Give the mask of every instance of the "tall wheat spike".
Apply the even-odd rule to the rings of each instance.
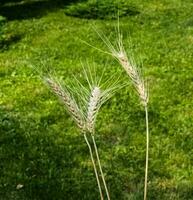
[[[145,116],[146,124],[146,153],[145,172],[144,191],[144,200],[148,199],[147,198],[147,188],[148,174],[149,148],[149,129],[148,110],[148,93],[145,86],[144,81],[137,69],[137,68],[134,63],[130,62],[127,56],[121,41],[119,43],[119,47],[120,47],[118,52],[114,51],[112,52],[113,54],[112,55],[118,60],[122,67],[123,67],[130,78],[138,94],[142,104],[143,104],[145,111],[146,118]]]
[[[99,31],[95,28],[94,28],[97,33],[99,36],[107,46],[108,47],[110,52],[106,52],[104,51],[102,52],[109,54],[115,58],[120,64],[126,72],[129,77],[130,77],[131,81],[136,89],[142,104],[144,107],[145,111],[146,131],[146,153],[145,172],[144,191],[144,200],[148,199],[147,198],[147,188],[148,176],[149,146],[149,128],[148,109],[148,104],[149,98],[147,90],[145,83],[138,70],[136,65],[135,64],[132,59],[128,59],[128,57],[124,48],[122,40],[122,35],[120,34],[119,27],[119,19],[118,21],[118,42],[115,48],[112,43],[109,40],[104,34],[97,32]],[[95,47],[93,47],[99,51],[103,51],[99,49]],[[88,46],[92,46],[88,44],[87,42]]]
[[[123,67],[130,78],[133,84],[136,89],[142,104],[143,104],[145,111],[146,130],[146,154],[145,171],[144,190],[144,200],[148,199],[147,198],[148,171],[149,157],[149,129],[148,110],[148,93],[144,83],[144,81],[137,69],[137,68],[134,63],[130,62],[127,56],[122,43],[121,37],[119,37],[119,42],[118,47],[119,45],[119,51],[117,52],[113,50],[112,55],[118,60],[122,67]]]

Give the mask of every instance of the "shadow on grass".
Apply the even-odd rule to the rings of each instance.
[[[9,36],[5,36],[7,37],[3,39],[0,43],[0,52],[2,52],[8,50],[11,45],[16,43],[20,41],[22,37],[22,35],[7,35]]]
[[[5,110],[0,109],[0,128],[1,132],[0,137],[0,175],[0,198],[6,200],[16,199],[26,200],[35,199],[40,200],[62,199],[66,196],[66,199],[79,199],[79,196],[89,195],[93,188],[93,178],[92,168],[89,174],[87,169],[80,168],[78,156],[79,158],[81,152],[83,152],[83,159],[87,155],[86,146],[82,144],[82,137],[74,137],[68,136],[57,138],[60,136],[48,127],[44,127],[41,122],[39,122],[33,119],[25,119],[15,113],[8,112]],[[57,115],[51,117],[54,124],[57,119]],[[49,119],[43,119],[47,122]],[[59,139],[61,142],[55,142]],[[94,197],[89,199],[95,199]]]
[[[0,13],[9,20],[20,20],[34,18],[39,18],[51,11],[54,11],[55,9],[62,8],[74,2],[76,2],[79,0],[41,0],[37,1],[37,0],[32,1],[25,0],[27,1],[15,0],[6,0],[0,2]]]

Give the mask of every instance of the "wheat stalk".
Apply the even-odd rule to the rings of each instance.
[[[149,98],[148,97],[148,93],[145,86],[144,81],[137,69],[137,68],[134,63],[131,62],[130,63],[123,46],[122,43],[122,39],[119,43],[119,50],[117,53],[114,49],[112,53],[112,55],[118,60],[122,67],[123,67],[130,78],[133,84],[136,89],[142,104],[143,104],[145,111],[146,130],[146,152],[145,171],[144,190],[144,200],[148,199],[147,198],[148,171],[149,155],[149,129],[148,110],[148,102]]]
[[[145,116],[146,124],[146,153],[145,172],[144,191],[144,200],[148,199],[147,198],[147,188],[148,174],[149,148],[149,130],[148,111],[148,93],[145,86],[144,81],[136,67],[134,63],[130,62],[127,56],[121,41],[119,43],[119,50],[117,53],[114,49],[112,53],[112,54],[119,62],[126,72],[130,78],[134,86],[135,87],[141,101],[145,109],[145,113],[146,117]]]
[[[91,94],[90,99],[88,105],[88,109],[87,118],[86,123],[87,121],[87,128],[88,130],[91,134],[92,140],[93,142],[96,155],[102,179],[105,189],[105,190],[108,200],[110,200],[110,196],[109,193],[105,179],[101,164],[100,158],[99,155],[98,150],[95,139],[94,134],[94,126],[96,118],[97,113],[101,105],[101,103],[102,97],[106,96],[104,95],[103,94],[98,86],[95,86],[92,91]]]
[[[99,155],[98,150],[95,139],[94,134],[91,135],[94,146],[95,151],[99,167],[99,169],[101,174],[102,180],[105,188],[106,196],[107,194],[107,199],[110,200],[110,196],[107,186],[106,182],[102,168],[102,167]]]
[[[115,80],[115,75],[111,76],[111,78],[108,77],[108,80],[102,84],[101,83],[101,82],[103,78],[104,70],[103,73],[99,80],[95,77],[95,81],[91,76],[89,80],[89,78],[87,73],[85,73],[85,76],[87,80],[88,84],[90,88],[90,96],[89,96],[87,101],[88,103],[87,108],[86,127],[86,128],[91,135],[98,164],[106,194],[108,200],[110,200],[110,195],[107,186],[100,159],[95,139],[95,123],[97,115],[101,106],[110,98],[111,98],[117,89],[120,89],[126,85],[124,84],[119,84],[119,80],[120,78],[116,73],[116,78]],[[91,75],[91,71],[90,74]]]
[[[100,182],[98,173],[94,158],[92,151],[92,149],[87,137],[86,133],[84,133],[84,138],[89,149],[89,151],[90,155],[94,170],[98,186],[101,199],[102,200],[104,199],[103,196]]]

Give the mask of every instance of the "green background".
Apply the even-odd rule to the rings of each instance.
[[[109,56],[98,51],[82,42],[83,40],[105,51],[109,50],[98,36],[93,27],[105,34],[112,42],[116,42],[117,14],[117,7],[119,8],[120,18],[120,29],[123,34],[124,45],[127,51],[131,51],[140,67],[143,66],[144,75],[148,81],[150,98],[149,107],[150,137],[149,183],[148,200],[189,200],[193,199],[193,13],[193,2],[189,0],[173,0],[89,1],[21,1],[0,1],[0,13],[4,18],[0,18],[0,128],[0,199],[5,200],[45,200],[74,200],[99,199],[98,190],[87,148],[82,135],[80,135],[74,123],[56,96],[53,95],[43,83],[35,69],[44,71],[48,69],[60,79],[69,80],[73,75],[78,76],[82,73],[81,60],[96,64],[99,74],[105,66],[106,75],[110,77],[114,73],[126,75],[120,67],[118,63]],[[144,111],[132,86],[132,84],[116,93],[116,95],[103,106],[98,116],[96,138],[107,183],[112,199],[137,199],[143,199],[143,191],[145,156],[145,130]]]

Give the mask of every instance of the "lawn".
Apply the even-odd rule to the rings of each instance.
[[[76,200],[74,199],[89,200],[99,199],[98,190],[87,147],[82,136],[56,96],[52,94],[40,78],[38,71],[54,74],[61,80],[71,81],[73,76],[81,77],[82,69],[81,63],[89,63],[91,67],[95,65],[99,74],[105,69],[106,76],[111,76],[115,73],[126,77],[119,65],[112,57],[97,50],[85,44],[83,40],[105,51],[109,51],[92,27],[102,32],[113,42],[115,43],[117,22],[115,11],[106,16],[105,11],[110,4],[102,5],[99,16],[84,2],[80,4],[75,1],[15,1],[0,4],[0,12],[7,20],[4,26],[3,37],[0,52],[0,193],[0,199],[5,200]],[[126,50],[134,55],[137,63],[143,67],[144,76],[148,79],[150,98],[149,106],[150,134],[149,187],[148,200],[193,200],[193,13],[193,4],[191,0],[162,0],[152,1],[132,0],[125,4],[135,12],[124,11],[120,21],[120,25]],[[96,138],[108,186],[112,200],[136,200],[143,199],[143,191],[145,156],[145,130],[144,111],[132,86],[132,84],[120,90],[103,106],[98,116]],[[81,7],[80,17],[77,13]]]

